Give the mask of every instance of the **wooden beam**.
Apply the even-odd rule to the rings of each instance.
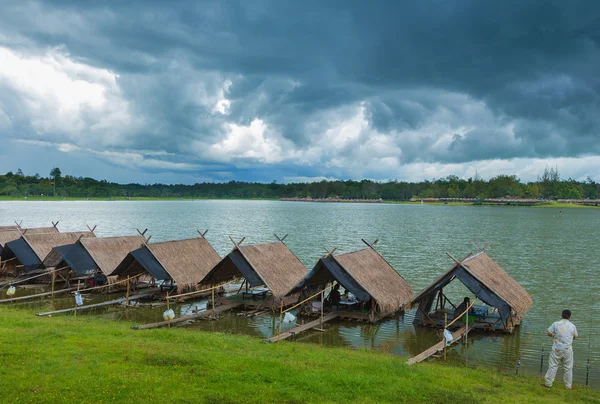
[[[279,335],[276,335],[266,340],[266,342],[274,342],[286,339],[296,335],[303,331],[313,328],[321,324],[339,317],[341,313],[333,312],[329,313],[323,317],[304,324],[289,330]]]
[[[446,345],[446,341],[444,339],[421,353],[414,357],[409,359],[405,364],[410,365],[421,362],[435,354],[440,351],[443,350]],[[465,325],[452,334],[453,339],[451,344],[455,343],[466,334],[466,327]]]
[[[136,326],[131,328],[138,330],[157,328],[162,327],[182,322],[189,320],[202,318],[207,316],[213,313],[213,310],[204,310],[202,312],[178,318],[172,320],[153,323]],[[214,309],[214,313],[218,314],[242,305],[244,303],[238,302],[233,302],[219,306]]]
[[[7,303],[12,302],[32,299],[47,296],[54,294],[64,293],[72,291],[77,289],[77,287],[71,287],[69,288],[68,288],[56,291],[50,292],[41,293],[37,294],[18,297],[10,299],[6,299],[0,300],[0,304],[3,303]]]

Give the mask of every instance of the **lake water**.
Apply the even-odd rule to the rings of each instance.
[[[49,226],[51,221],[60,221],[60,231],[82,230],[87,225],[97,225],[97,236],[133,235],[147,227],[153,242],[192,237],[209,228],[207,238],[222,256],[233,248],[229,236],[236,240],[246,237],[245,243],[275,242],[273,232],[281,236],[290,233],[285,242],[310,270],[326,249],[336,248],[340,253],[365,247],[360,238],[371,241],[378,239],[377,249],[405,278],[418,292],[453,264],[446,251],[459,258],[474,250],[472,241],[482,245],[493,241],[487,253],[529,291],[535,303],[522,324],[512,335],[469,334],[468,346],[461,343],[451,348],[447,358],[454,363],[483,364],[514,372],[520,359],[520,372],[539,374],[542,347],[545,348],[544,373],[552,340],[545,336],[545,329],[559,318],[563,308],[571,308],[580,336],[575,345],[575,384],[585,384],[587,359],[591,361],[590,384],[600,389],[600,304],[598,230],[600,212],[596,209],[555,209],[516,207],[401,205],[383,204],[328,204],[267,201],[191,201],[33,202],[0,202],[0,225],[10,225],[15,220],[23,220],[23,227]],[[437,331],[413,326],[414,313],[409,312],[374,325],[340,322],[326,323],[326,332],[309,331],[298,335],[297,341],[334,346],[365,347],[387,351],[403,357],[414,356],[438,341]],[[249,334],[262,338],[271,336],[276,321],[270,315],[252,319],[231,313],[222,314],[219,321],[198,321],[187,328]],[[141,323],[161,320],[163,307],[128,309],[113,307],[80,314]],[[35,310],[72,305],[71,297],[24,305]],[[201,299],[176,306],[177,315],[185,314],[194,307],[206,305]],[[455,281],[451,290],[446,289],[450,297],[460,301],[467,291]],[[107,297],[91,297],[93,301]]]

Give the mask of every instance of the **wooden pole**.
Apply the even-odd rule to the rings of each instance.
[[[126,300],[126,307],[130,306],[129,305],[130,287],[130,280],[128,275],[127,279],[127,283]]]
[[[166,295],[167,311],[171,310],[170,309],[169,292],[167,291]],[[168,327],[170,330],[171,323],[169,318],[168,323]]]
[[[447,344],[445,339],[445,335],[443,335],[444,345],[444,361],[446,361]],[[445,328],[444,326],[444,331],[446,331],[447,323],[447,313],[444,313],[444,322]]]
[[[321,320],[320,324],[322,330],[323,329],[323,325],[324,307],[324,291],[325,290],[321,291]]]
[[[212,316],[214,320],[215,312],[215,290],[213,287],[212,292]]]
[[[54,272],[52,272],[52,284],[51,288],[52,292],[52,298],[54,298],[55,283],[55,279],[56,273]]]
[[[74,312],[74,317],[76,317],[78,304],[77,305],[77,301],[76,300],[76,304]],[[78,279],[77,292],[79,292],[80,288],[80,282]]]
[[[280,318],[278,332],[278,336],[277,341],[278,343],[280,338],[281,332],[281,327],[283,316],[283,298],[281,299],[280,310]]]

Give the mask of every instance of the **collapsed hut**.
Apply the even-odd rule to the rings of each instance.
[[[446,321],[452,321],[463,311],[444,294],[444,288],[453,281],[457,279],[473,293],[477,299],[488,306],[474,305],[467,315],[454,323],[454,328],[463,327],[468,320],[469,328],[491,331],[497,331],[510,333],[520,324],[524,314],[529,310],[533,303],[532,299],[525,289],[501,267],[487,255],[486,251],[481,251],[476,254],[468,257],[461,261],[454,259],[455,263],[450,270],[443,274],[414,298],[410,305],[417,308],[415,320],[418,325],[440,328],[444,328]]]
[[[122,261],[110,275],[122,278],[146,274],[151,281],[160,283],[162,288],[172,289],[176,287],[179,292],[196,289],[197,285],[216,264],[220,261],[220,257],[209,242],[203,236],[198,238],[154,243],[144,243],[141,247],[129,252]]]
[[[16,273],[29,273],[41,268],[43,268],[43,259],[56,247],[75,243],[79,238],[96,237],[92,230],[87,232],[44,233],[36,234],[30,234],[27,232],[18,238],[5,244],[4,249],[4,254],[7,261],[12,260],[11,264],[14,268]]]
[[[333,255],[329,254],[321,258],[307,276],[291,291],[301,293],[304,299],[326,290],[331,291],[330,286],[335,282],[343,287],[345,292],[339,301],[330,302],[318,296],[301,310],[306,314],[316,314],[320,312],[322,303],[325,312],[338,312],[342,318],[373,322],[402,310],[411,300],[413,296],[413,289],[407,282],[374,248],[370,247],[352,252]]]
[[[91,287],[108,283],[115,278],[110,276],[130,252],[139,248],[146,241],[140,236],[123,236],[119,237],[96,238],[92,237],[81,238],[74,243],[55,247],[44,259],[43,264],[46,268],[58,268],[57,275],[68,284],[72,281],[78,281],[82,280]]]
[[[247,306],[275,306],[292,304],[297,301],[299,294],[292,296],[287,296],[291,289],[306,276],[308,270],[294,254],[281,240],[277,242],[242,246],[238,243],[230,253],[214,266],[210,272],[201,280],[200,285],[204,287],[213,286],[236,280],[243,280],[238,292],[227,296],[226,300],[241,302]]]

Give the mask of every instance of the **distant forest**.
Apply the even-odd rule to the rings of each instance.
[[[59,168],[53,168],[48,177],[24,175],[20,168],[16,173],[10,172],[0,176],[0,196],[33,197],[42,195],[81,198],[121,198],[125,197],[190,198],[275,198],[308,197],[317,198],[338,197],[350,199],[378,199],[404,201],[413,198],[488,198],[509,197],[526,198],[597,199],[600,185],[589,178],[583,182],[570,179],[562,180],[557,168],[547,168],[534,182],[522,182],[517,176],[501,175],[485,181],[477,175],[473,178],[463,179],[453,176],[419,182],[390,181],[378,182],[369,180],[353,181],[325,181],[306,183],[259,183],[232,181],[224,183],[199,183],[191,185],[142,184],[121,184],[90,178],[67,175],[63,176]]]

